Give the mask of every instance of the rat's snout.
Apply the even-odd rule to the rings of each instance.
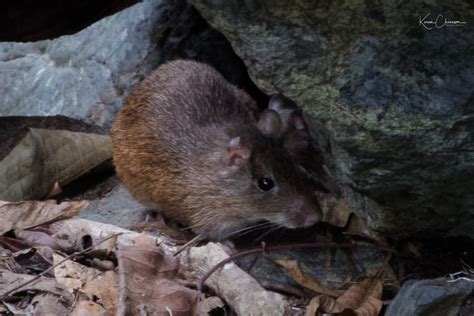
[[[289,228],[300,228],[307,227],[311,226],[315,224],[321,219],[321,215],[317,206],[318,205],[313,205],[307,202],[305,202],[298,205],[289,211],[287,223],[284,225]]]
[[[308,227],[313,225],[319,221],[320,219],[320,217],[315,211],[311,210],[304,218],[303,222],[301,227]]]

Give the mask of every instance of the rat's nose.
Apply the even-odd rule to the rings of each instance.
[[[313,225],[319,221],[320,220],[320,216],[315,212],[314,211],[312,212],[308,212],[308,213],[305,217],[303,222],[302,227],[308,227]]]

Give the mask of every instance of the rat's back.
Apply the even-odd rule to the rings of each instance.
[[[229,140],[228,133],[235,129],[245,129],[245,125],[253,126],[253,113],[257,110],[254,101],[244,92],[229,83],[214,69],[208,65],[192,61],[179,60],[162,65],[136,87],[118,114],[112,130],[112,137],[114,154],[113,158],[117,173],[134,197],[145,203],[159,204],[160,208],[172,211],[179,207],[187,194],[182,187],[183,178],[189,178],[191,174],[205,173],[197,169],[206,161],[198,161],[217,148],[225,146]]]

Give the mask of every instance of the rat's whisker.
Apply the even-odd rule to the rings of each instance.
[[[180,229],[181,231],[186,230],[191,230],[195,228],[203,227],[205,225],[203,224],[197,224],[195,225],[189,226],[181,228]]]
[[[268,227],[270,227],[275,224],[270,222],[269,222],[266,222],[262,223],[250,226],[234,231],[233,232],[229,234],[229,236],[236,237],[238,237],[256,230]]]
[[[275,225],[275,227],[271,229],[270,229],[266,232],[259,236],[256,240],[257,242],[262,240],[264,236],[265,236],[271,233],[271,232],[278,231],[276,230],[280,229],[284,227],[280,225]]]
[[[267,226],[270,224],[267,222],[263,222],[265,223],[254,224],[256,225],[247,226],[241,229],[234,231],[233,234],[238,233],[244,231],[250,230]]]
[[[271,225],[268,225],[264,227],[253,228],[253,229],[242,232],[235,236],[234,235],[234,239],[236,237],[240,237],[246,234],[267,228],[272,228],[275,224],[272,223]]]

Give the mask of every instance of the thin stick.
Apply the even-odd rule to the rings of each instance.
[[[261,247],[252,249],[235,254],[221,261],[214,266],[203,276],[198,280],[197,284],[197,288],[201,293],[204,284],[207,279],[215,272],[223,266],[228,263],[237,259],[245,256],[258,254],[259,255],[264,255],[266,252],[278,250],[283,250],[299,248],[364,248],[375,249],[385,251],[391,253],[396,252],[392,248],[381,246],[366,245],[344,244],[340,244],[332,242],[326,242],[324,243],[320,242],[318,243],[305,243],[282,245],[278,245]]]
[[[277,281],[270,279],[259,279],[258,281],[263,288],[270,291],[282,293],[287,295],[291,295],[300,298],[304,298],[308,296],[305,292],[305,291],[295,286],[289,285],[282,282]]]
[[[192,247],[196,245],[201,241],[205,240],[207,238],[201,235],[196,235],[196,236],[179,248],[173,255],[173,256],[177,256],[180,253],[188,248]]]
[[[5,299],[10,295],[15,292],[27,285],[32,283],[39,279],[43,276],[51,271],[56,267],[62,264],[68,260],[70,260],[80,255],[88,252],[106,241],[114,237],[116,237],[124,233],[118,233],[107,237],[98,243],[94,245],[92,245],[78,252],[73,253],[62,260],[61,261],[45,270],[33,278],[8,291],[2,296],[1,295],[0,300],[4,300]]]

